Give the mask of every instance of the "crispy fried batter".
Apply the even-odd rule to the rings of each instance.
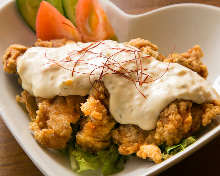
[[[90,96],[93,96],[95,99],[100,100],[103,105],[105,105],[105,107],[108,107],[109,103],[109,94],[107,90],[104,85],[103,81],[95,81],[93,85],[93,87],[90,91]]]
[[[44,41],[40,39],[39,39],[35,42],[34,46],[41,47],[46,47],[50,48],[54,47],[54,48],[63,46],[64,45],[69,42],[73,42],[74,41],[70,41],[66,39],[59,39],[47,41]]]
[[[200,75],[205,78],[207,78],[208,74],[208,71],[206,66],[201,62],[201,58],[203,57],[203,53],[199,45],[197,45],[195,46],[187,51],[187,52],[181,54],[175,53],[171,54],[166,58],[162,61],[167,62],[169,62],[178,63],[196,72]]]
[[[192,102],[188,101],[176,101],[172,103],[161,112],[159,118],[156,125],[156,129],[151,132],[150,133],[147,137],[145,141],[146,143],[151,144],[151,143],[156,144],[161,144],[165,142],[168,145],[172,145],[177,143],[190,131],[192,123],[192,119],[191,112]]]
[[[159,162],[160,154],[156,149],[149,152],[150,148],[145,147],[146,144],[150,145],[151,144],[159,145],[165,142],[167,145],[171,145],[179,143],[183,138],[188,136],[199,129],[201,125],[205,126],[209,124],[213,118],[220,114],[220,102],[216,101],[209,103],[205,103],[201,105],[196,104],[189,101],[175,101],[168,106],[161,112],[155,129],[147,133],[147,132],[134,125],[120,125],[120,127],[112,131],[113,142],[119,145],[119,153],[126,155],[132,154],[137,152],[137,156],[144,158],[149,157],[155,162]]]
[[[203,114],[202,117],[202,126],[206,126],[211,123],[211,121],[217,116],[215,115],[219,115],[220,113],[220,101],[215,101],[211,103],[206,103],[202,105]]]
[[[82,102],[82,98],[79,96],[69,96],[65,97],[56,97],[53,99],[42,99],[38,105],[38,109],[36,118],[32,123],[31,121],[30,127],[34,134],[35,139],[41,144],[46,147],[57,149],[60,149],[65,148],[67,142],[71,137],[72,129],[70,123],[75,123],[79,120],[80,116],[80,103]]]
[[[165,57],[161,54],[158,52],[158,48],[154,43],[153,45],[150,41],[139,38],[135,38],[137,39],[134,39],[128,42],[129,45],[134,46],[138,48],[144,53],[149,55],[161,61],[165,59]]]
[[[140,49],[141,49],[142,52],[147,54],[155,58],[160,61],[167,62],[177,63],[182,65],[196,72],[200,75],[205,78],[207,78],[208,74],[208,71],[206,66],[201,62],[201,58],[203,57],[203,53],[199,45],[195,45],[194,47],[190,49],[186,52],[181,54],[177,53],[173,53],[171,54],[167,57],[165,57],[158,52],[158,47],[150,42],[150,41],[139,38],[137,38],[128,42],[128,44],[136,47]]]
[[[107,147],[110,145],[111,131],[115,124],[115,121],[109,115],[104,105],[102,105],[100,101],[95,99],[95,98],[91,96],[87,99],[87,103],[82,104],[81,109],[85,116],[89,116],[83,121],[82,125],[82,129],[77,133],[76,138],[77,143],[84,148],[93,151],[98,151]]]
[[[156,163],[160,163],[162,160],[162,154],[160,149],[157,145],[151,144],[143,144],[145,145],[141,145],[139,151],[136,153],[138,157],[143,158],[141,159],[145,159],[149,158],[155,162]]]
[[[127,155],[138,152],[137,156],[144,158],[150,157],[154,162],[160,162],[162,157],[161,153],[157,145],[164,143],[170,145],[177,144],[182,138],[199,129],[201,124],[207,125],[215,115],[220,113],[219,109],[220,106],[214,103],[205,104],[201,105],[194,104],[189,101],[175,101],[168,106],[160,115],[157,125],[156,129],[148,133],[133,125],[120,125],[120,127],[115,130],[113,130],[112,135],[114,142],[119,145],[119,152],[124,155]],[[166,58],[158,52],[158,47],[150,42],[139,38],[132,40],[127,43],[140,49],[145,53],[156,58],[161,61],[170,62],[176,62],[191,69],[199,74],[205,78],[207,77],[208,73],[206,67],[200,60],[203,55],[200,47],[196,46],[185,53],[179,54],[171,54]],[[96,91],[91,93],[98,99],[102,100],[105,94],[103,92],[104,88],[99,84],[95,84],[98,88],[95,90],[102,90],[100,91]],[[108,102],[108,98],[104,98],[104,99]],[[155,143],[156,145],[150,145]]]
[[[8,47],[4,55],[3,54],[3,59],[4,71],[11,74],[13,73],[17,73],[16,66],[17,68],[17,63],[16,61],[18,56],[22,55],[27,49],[28,48],[22,45],[14,44]],[[60,47],[66,44],[66,43],[73,42],[65,39],[54,40],[48,41],[43,41],[39,39],[35,42],[34,46],[45,47]]]
[[[15,45],[10,45],[7,49],[4,55],[3,56],[3,61],[4,71],[11,74],[17,72],[16,65],[17,65],[16,61],[18,56],[22,55],[27,49],[26,47],[22,45],[14,44]]]
[[[22,91],[21,95],[17,95],[16,97],[16,101],[25,105],[27,112],[28,112],[31,119],[32,120],[34,120],[36,117],[36,112],[38,108],[37,105],[35,97],[31,96],[27,91]]]
[[[127,155],[129,155],[137,152],[141,144],[144,143],[145,135],[145,134],[144,130],[141,129],[134,125],[120,125],[120,127],[115,130],[113,130],[112,135],[114,142],[115,143],[119,145],[119,149],[120,154]]]

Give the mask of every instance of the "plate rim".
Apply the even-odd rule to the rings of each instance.
[[[140,175],[144,176],[147,175],[152,175],[157,174],[167,169],[175,164],[176,164],[196,151],[200,148],[208,143],[220,134],[220,124],[213,129],[208,132],[207,132],[197,141],[193,144],[188,147],[183,151],[162,162],[163,163],[155,164],[145,173]],[[115,8],[124,13],[121,13],[131,18],[136,18],[156,13],[173,8],[180,7],[196,7],[207,8],[210,10],[218,10],[218,12],[220,12],[220,8],[211,5],[207,5],[196,3],[184,3],[171,5],[164,7],[159,8],[142,14],[136,15],[127,14],[118,7],[108,0],[106,3],[110,3],[111,6],[116,6],[113,8]],[[37,159],[33,156],[32,157],[32,153],[28,151],[25,145],[24,146],[22,140],[19,139],[18,134],[15,133],[13,128],[10,127],[10,123],[7,119],[7,114],[1,106],[1,103],[0,105],[0,115],[3,121],[7,127],[18,143],[32,161],[35,165],[43,174],[47,176],[51,176],[41,165]],[[0,3],[0,11],[5,8],[11,3],[14,3],[14,0],[5,0]]]

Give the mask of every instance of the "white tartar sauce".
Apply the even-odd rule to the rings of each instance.
[[[91,43],[69,43],[59,48],[31,47],[23,55],[18,58],[17,65],[17,71],[22,81],[22,87],[36,97],[51,98],[58,95],[60,96],[77,95],[84,96],[88,95],[91,88],[95,80],[102,80],[110,95],[110,99],[109,110],[116,121],[122,124],[134,124],[145,130],[151,130],[155,128],[158,117],[160,113],[168,104],[177,99],[190,100],[199,104],[220,98],[208,81],[204,79],[196,73],[189,69],[176,63],[167,63],[161,62],[152,57],[142,53],[139,49],[122,43],[118,43],[110,40]]]

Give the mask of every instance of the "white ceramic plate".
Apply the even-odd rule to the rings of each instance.
[[[141,37],[150,40],[159,46],[162,53],[165,54],[174,51],[182,52],[196,44],[200,44],[203,49],[205,54],[204,61],[209,70],[209,80],[213,82],[220,74],[219,63],[220,53],[218,48],[220,45],[220,9],[215,7],[196,4],[185,4],[169,6],[140,15],[128,15],[115,6],[111,2],[104,0],[100,0],[107,13],[120,41],[127,41],[132,38]],[[15,101],[15,96],[20,90],[15,77],[5,74],[2,69],[2,65],[0,65],[0,110],[2,118],[10,130],[24,150],[36,165],[45,175],[50,176],[60,175],[71,176],[76,175],[70,170],[68,159],[60,154],[49,151],[40,147],[33,138],[28,127],[29,120],[27,115]],[[17,43],[27,45],[31,45],[35,41],[35,37],[31,30],[26,25],[16,11],[15,2],[9,0],[5,0],[0,5],[0,56],[10,44]],[[159,164],[154,164],[149,161],[145,161],[138,159],[132,159],[128,162],[124,171],[120,172],[117,176],[140,176],[156,174],[178,162],[203,146],[220,133],[220,120],[201,133],[199,140],[182,152]]]

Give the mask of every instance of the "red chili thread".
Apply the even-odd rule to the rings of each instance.
[[[82,73],[84,72],[79,72],[75,71],[77,64],[82,63],[90,65],[94,67],[94,68],[89,74],[89,80],[92,87],[94,86],[94,81],[92,82],[90,77],[97,74],[92,73],[97,69],[100,68],[102,69],[99,76],[98,80],[102,80],[103,76],[109,74],[116,74],[132,82],[135,86],[135,87],[141,95],[145,98],[147,97],[138,88],[136,82],[140,86],[141,86],[145,83],[150,83],[155,81],[161,78],[165,75],[168,70],[170,62],[168,65],[166,70],[162,75],[155,79],[150,75],[147,73],[143,72],[149,69],[143,67],[142,59],[145,57],[152,57],[150,56],[141,56],[141,51],[138,49],[131,47],[127,47],[131,49],[123,48],[111,48],[109,49],[116,50],[120,50],[109,56],[105,56],[102,52],[98,53],[90,50],[93,49],[97,47],[101,44],[103,44],[103,40],[98,42],[94,42],[90,44],[86,47],[81,49],[82,50],[75,50],[68,54],[68,56],[61,60],[57,61],[52,59],[47,59],[50,61],[60,67],[64,69],[72,72],[72,76],[74,76],[74,73],[84,74],[88,74],[88,72]],[[101,66],[99,65],[93,64],[86,62],[83,58],[87,53],[91,53],[95,55],[95,57],[104,58],[107,60]],[[123,52],[129,53],[134,55],[134,58],[132,59],[120,62],[114,59],[114,57]],[[136,64],[136,69],[132,70],[129,70],[120,65],[128,62],[135,62]],[[73,68],[71,69],[65,67],[59,64],[63,62],[74,62],[73,64]],[[132,73],[136,73],[136,79],[138,80],[133,79]],[[74,56],[78,56],[77,58],[73,58]],[[150,77],[151,81],[147,81]],[[47,57],[46,52],[45,53],[45,57]],[[111,67],[112,66],[116,67],[115,68],[115,69]],[[111,70],[111,73],[107,72]]]

